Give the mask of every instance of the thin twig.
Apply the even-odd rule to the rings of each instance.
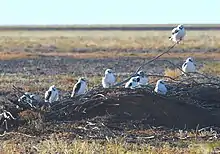
[[[149,64],[162,56],[167,53],[173,48],[174,48],[177,43],[174,43],[173,45],[168,48],[168,50],[167,50],[164,52],[163,52],[154,58],[148,61],[147,63],[143,62],[144,63],[140,66],[138,68],[136,71],[136,72],[126,79],[112,86],[113,87],[121,86],[122,85],[130,80],[130,78],[135,77],[139,70],[140,72],[141,68]]]

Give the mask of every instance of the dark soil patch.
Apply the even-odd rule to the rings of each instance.
[[[186,127],[188,128],[195,129],[198,124],[202,127],[213,125],[220,126],[220,124],[217,119],[220,115],[212,115],[212,112],[207,110],[177,99],[171,97],[161,96],[145,90],[130,90],[119,88],[121,89],[115,89],[100,91],[99,92],[108,98],[106,99],[97,99],[80,106],[82,108],[75,112],[76,105],[71,105],[61,110],[54,110],[58,113],[51,114],[49,113],[48,119],[67,120],[74,120],[91,119],[97,116],[109,116],[108,121],[110,123],[119,123],[128,122],[132,120],[139,120],[140,124],[157,126],[164,126],[170,128],[175,128],[173,127],[182,128]],[[61,107],[56,106],[57,109]]]
[[[16,108],[17,101],[15,95],[12,93],[2,93],[1,100],[1,105],[6,106],[7,110],[11,112],[17,119],[9,122],[9,131],[11,131],[36,136],[36,138],[44,138],[51,134],[66,134],[65,138],[71,139],[79,137],[83,139],[102,139],[106,140],[106,137],[114,138],[117,137],[124,137],[128,142],[155,143],[159,141],[170,141],[179,140],[179,129],[184,130],[198,130],[205,127],[209,127],[216,128],[219,133],[220,123],[218,119],[220,118],[219,109],[220,99],[212,96],[219,94],[219,89],[212,87],[208,90],[207,88],[196,91],[195,99],[183,93],[181,98],[170,94],[166,96],[159,95],[147,89],[138,89],[134,90],[122,88],[106,89],[95,89],[91,91],[83,97],[70,98],[65,96],[61,101],[55,102],[47,112],[37,109],[37,110],[23,107],[24,109]],[[208,100],[212,100],[212,109],[203,107],[209,104]],[[153,136],[152,139],[146,138],[146,136]],[[206,139],[210,137],[205,135]],[[210,95],[212,98],[208,99]]]
[[[52,106],[50,112],[32,111],[23,111],[15,108],[16,100],[13,100],[14,104],[7,103],[6,104],[4,100],[4,105],[7,106],[7,110],[10,110],[14,116],[17,116],[18,120],[22,125],[26,122],[19,117],[19,112],[23,112],[20,116],[27,117],[24,119],[34,120],[32,121],[40,120],[40,122],[44,123],[72,121],[74,122],[85,121],[94,121],[98,122],[103,121],[105,124],[117,126],[118,125],[125,124],[128,126],[131,121],[136,122],[136,125],[147,128],[149,126],[163,126],[171,129],[174,128],[184,129],[182,128],[195,129],[199,124],[199,127],[203,127],[210,126],[220,127],[220,123],[218,119],[220,116],[219,114],[213,114],[216,110],[211,111],[207,109],[203,108],[197,106],[191,102],[187,102],[182,100],[175,97],[163,96],[159,95],[147,90],[141,89],[132,90],[128,89],[120,88],[115,89],[100,89],[99,91],[95,91],[92,95],[85,99],[83,104],[77,104],[81,103],[77,98],[73,99],[67,98],[58,102]],[[220,101],[216,99],[215,106],[219,106]],[[15,124],[19,126],[19,123]]]

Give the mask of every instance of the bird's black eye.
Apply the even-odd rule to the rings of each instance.
[[[189,60],[190,62],[194,62],[190,59]]]
[[[137,82],[141,81],[140,80],[140,78],[137,78]]]

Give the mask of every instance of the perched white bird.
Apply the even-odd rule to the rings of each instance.
[[[147,85],[148,83],[148,79],[145,75],[143,71],[139,71],[137,74],[137,76],[141,77],[140,78],[140,82],[139,80],[138,85],[142,86],[143,85]]]
[[[196,71],[196,68],[194,63],[193,58],[189,57],[189,59],[188,57],[184,63],[183,63],[182,67],[182,71],[186,73],[191,73]],[[182,74],[184,74],[183,72]]]
[[[102,84],[103,88],[108,88],[113,85],[116,81],[116,79],[113,73],[112,69],[106,69],[105,71],[105,75],[102,79]]]
[[[167,87],[166,89],[165,83],[163,79],[161,79],[157,81],[154,91],[159,94],[161,94],[165,95],[167,92]]]
[[[24,101],[27,102],[31,103],[31,98],[30,97],[31,93],[27,92],[25,92],[24,95],[23,95],[17,100],[20,102]]]
[[[24,95],[21,96],[18,100],[18,102],[23,103],[28,103],[32,108],[33,106],[33,104],[36,103],[40,103],[41,101],[41,100],[40,96],[33,94],[29,92],[25,92]]]
[[[186,34],[185,29],[183,25],[178,25],[177,27],[173,28],[171,35],[172,36],[168,38],[176,43],[178,43],[182,40],[183,40]]]
[[[134,88],[139,88],[139,86],[138,82],[140,82],[140,77],[138,76],[134,77],[133,77],[125,84],[125,88],[136,89]]]
[[[87,88],[87,83],[85,79],[83,78],[79,78],[79,79],[75,85],[74,86],[72,92],[71,97],[73,97],[77,95],[80,95],[85,93]]]
[[[55,85],[53,85],[48,89],[49,90],[45,92],[45,102],[47,102],[51,103],[55,101],[58,101],[59,100],[59,96],[57,88],[56,89]]]

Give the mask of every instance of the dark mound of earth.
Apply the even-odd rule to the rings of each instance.
[[[9,93],[2,93],[0,104],[6,106],[7,110],[11,112],[17,119],[14,123],[15,123],[13,128],[11,124],[11,129],[19,129],[26,133],[39,134],[57,131],[73,131],[69,129],[70,126],[61,127],[61,125],[65,124],[69,125],[70,123],[77,125],[85,124],[89,121],[95,123],[103,124],[107,126],[111,129],[120,128],[120,130],[144,129],[152,126],[157,127],[162,126],[172,130],[173,128],[180,129],[196,129],[197,127],[201,128],[211,126],[216,127],[220,127],[220,121],[218,120],[220,117],[219,110],[220,102],[217,96],[216,99],[211,98],[214,109],[202,107],[198,105],[199,100],[194,100],[186,99],[187,96],[178,97],[169,95],[167,96],[159,95],[147,89],[138,89],[134,90],[122,88],[106,89],[98,89],[91,90],[88,94],[74,98],[69,98],[69,96],[65,96],[64,99],[54,103],[49,110],[43,111],[39,109],[22,109],[16,108],[17,100]],[[203,104],[209,104],[208,97],[208,93],[206,92],[207,99],[198,96],[199,92],[197,91],[197,98],[201,98]],[[210,94],[219,94],[219,89],[212,88],[212,92]],[[37,132],[33,130],[37,128]],[[10,100],[6,101],[8,97]]]
[[[91,119],[97,117],[108,117],[107,123],[123,123],[131,121],[137,121],[141,124],[146,125],[160,126],[164,126],[170,128],[190,128],[195,129],[199,125],[200,127],[211,126],[220,126],[220,123],[218,119],[220,115],[214,113],[208,109],[199,107],[191,102],[184,101],[184,99],[179,99],[176,97],[162,96],[146,90],[142,89],[131,90],[131,89],[118,88],[118,89],[103,89],[95,92],[89,97],[82,101],[83,103],[77,103],[76,100],[66,100],[56,105],[52,106],[52,111],[45,114],[45,118],[49,121],[51,120],[66,121],[70,121],[87,119]]]

